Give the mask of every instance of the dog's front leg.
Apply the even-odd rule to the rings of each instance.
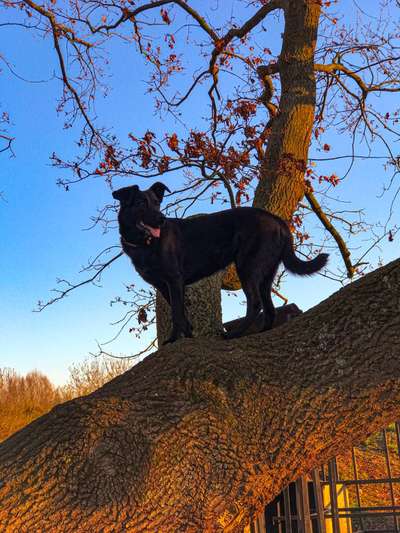
[[[188,337],[192,337],[192,328],[185,314],[184,301],[184,285],[183,280],[179,277],[169,280],[167,283],[169,292],[172,320],[173,325],[171,335],[164,344],[174,342],[181,336]]]

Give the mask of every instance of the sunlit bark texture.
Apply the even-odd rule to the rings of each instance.
[[[309,146],[314,119],[316,94],[316,85],[314,71],[314,55],[321,7],[318,2],[289,0],[285,12],[285,23],[282,47],[276,70],[280,73],[281,93],[278,114],[271,122],[271,132],[261,168],[260,180],[255,194],[254,203],[255,207],[263,207],[289,221],[304,193],[305,184],[304,179]]]
[[[168,532],[197,532],[238,531],[250,514],[270,500],[291,480],[400,416],[400,264],[398,260],[343,289],[313,309],[286,325],[266,333],[228,342],[218,338],[182,340],[159,351],[94,393],[59,406],[0,445],[0,530],[6,532],[93,532],[97,531]]]

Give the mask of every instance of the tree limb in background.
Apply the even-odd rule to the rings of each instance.
[[[321,207],[315,197],[310,186],[306,190],[305,195],[312,209],[325,228],[332,236],[337,244],[338,248],[340,252],[346,267],[347,273],[348,278],[352,278],[355,272],[355,268],[352,264],[350,258],[351,254],[344,240],[323,211]]]

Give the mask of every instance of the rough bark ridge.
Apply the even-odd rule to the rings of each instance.
[[[162,349],[91,395],[63,404],[22,430],[0,445],[0,530],[6,532],[150,532],[197,532],[238,531],[249,515],[270,500],[291,480],[400,416],[400,259],[343,289],[313,309],[286,325],[266,333],[228,342],[218,339],[184,340]]]
[[[304,174],[306,167],[309,146],[314,119],[316,91],[314,68],[314,57],[321,7],[320,2],[308,0],[288,0],[284,8],[285,24],[282,47],[277,66],[281,84],[281,94],[278,115],[272,120],[272,127],[260,173],[260,181],[255,193],[254,206],[264,208],[289,221],[305,192]]]

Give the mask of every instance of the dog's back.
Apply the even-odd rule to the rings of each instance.
[[[186,284],[192,283],[223,269],[235,260],[239,252],[246,254],[253,252],[256,256],[261,247],[264,251],[263,261],[279,263],[281,254],[287,243],[289,230],[283,221],[263,210],[249,207],[243,207],[182,219],[167,219],[167,224],[173,231],[181,244],[179,253],[183,254],[183,270]]]

